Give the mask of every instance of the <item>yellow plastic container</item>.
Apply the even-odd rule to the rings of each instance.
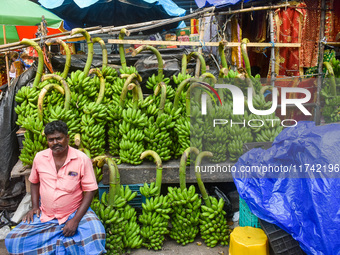
[[[233,231],[230,236],[230,240],[229,253],[231,255],[269,255],[269,251],[268,240],[266,235],[262,229],[250,227],[236,227]]]

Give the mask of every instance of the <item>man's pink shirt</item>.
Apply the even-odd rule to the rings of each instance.
[[[83,198],[83,191],[92,191],[98,189],[98,187],[94,173],[91,160],[83,153],[69,146],[68,151],[68,155],[64,164],[57,173],[51,148],[37,153],[32,166],[32,170],[29,179],[31,183],[40,183],[40,199],[41,204],[40,208],[42,212],[41,217],[41,222],[46,222],[56,218],[60,224],[64,223],[73,212],[79,208]]]

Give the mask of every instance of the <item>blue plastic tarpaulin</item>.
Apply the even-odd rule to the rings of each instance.
[[[195,0],[196,3],[199,8],[207,7],[211,6],[222,7],[234,5],[238,4],[242,2],[242,0]],[[252,0],[244,0],[243,4],[244,3],[250,2]]]
[[[39,0],[39,3],[44,7],[65,20],[65,28],[71,29],[76,27],[105,26],[118,26],[168,18],[180,16],[184,16],[186,12],[185,10],[179,7],[172,0],[113,0],[109,1],[105,0],[43,0]],[[182,27],[186,25],[182,22],[171,26],[173,27]]]
[[[258,217],[268,222],[273,223],[292,235],[300,244],[301,248],[308,254],[327,255],[340,254],[340,124],[332,124],[321,126],[315,126],[314,122],[299,122],[297,126],[284,129],[275,140],[271,148],[264,150],[260,148],[253,149],[243,155],[235,165],[236,169],[233,175],[236,186],[241,198],[245,199],[252,212]]]

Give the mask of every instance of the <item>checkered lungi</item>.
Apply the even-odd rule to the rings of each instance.
[[[46,255],[55,254],[59,255],[66,254],[72,254],[77,255],[81,254],[88,255],[96,254],[96,255],[105,253],[105,228],[90,207],[79,223],[77,231],[75,235],[70,237],[66,237],[62,234],[65,223],[60,225],[59,224],[57,219],[42,223],[38,217],[34,214],[34,221],[29,224],[22,222],[13,229],[7,236],[5,242],[7,250],[10,254],[21,255],[25,255],[42,254]],[[72,219],[76,212],[75,212],[69,216],[68,220]]]

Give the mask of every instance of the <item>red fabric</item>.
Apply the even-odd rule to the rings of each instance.
[[[20,41],[24,38],[31,39],[32,39],[36,38],[35,34],[38,30],[38,26],[16,26],[17,31]],[[61,33],[61,31],[59,29],[47,28],[48,32],[47,35],[51,35],[59,33]]]
[[[276,20],[277,42],[284,43],[301,43],[302,26],[304,21],[306,10],[304,9],[286,8],[280,8],[276,13]],[[276,63],[278,66],[277,75],[296,76],[303,75],[300,63],[300,48],[281,47],[278,51],[279,51],[279,56]],[[305,7],[305,4],[298,5]]]

